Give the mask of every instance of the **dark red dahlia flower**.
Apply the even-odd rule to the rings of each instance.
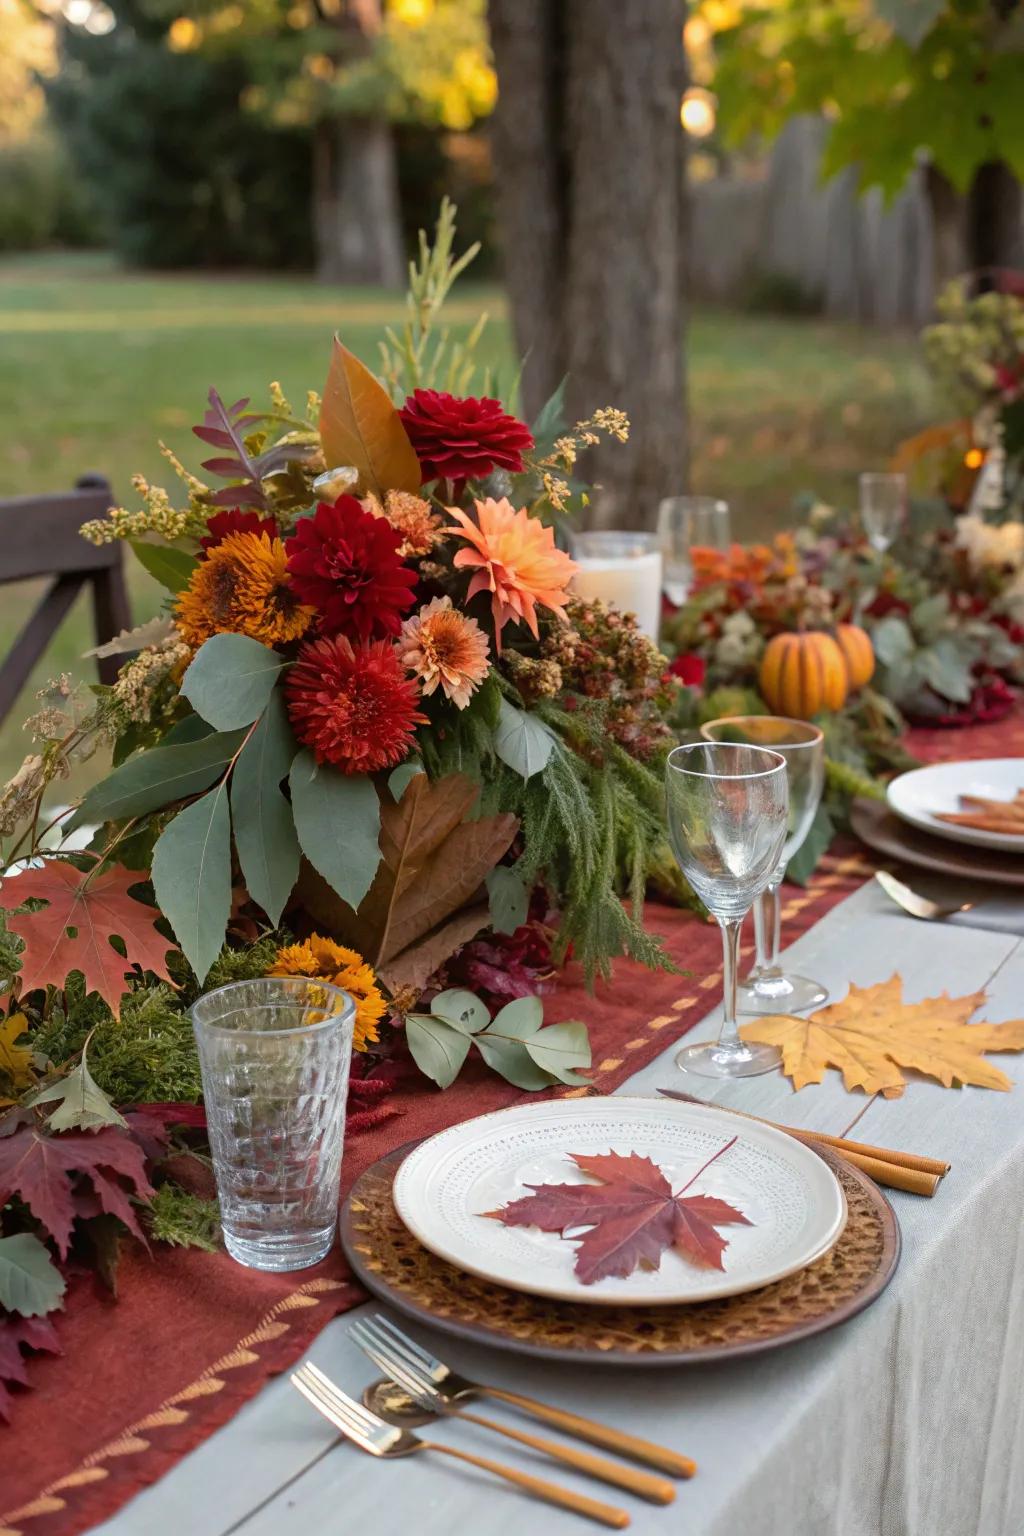
[[[267,533],[272,539],[278,537],[278,524],[273,516],[261,517],[258,512],[236,508],[214,513],[207,521],[207,534],[200,539],[200,546],[205,555],[230,535],[238,532]]]
[[[347,774],[369,773],[396,765],[407,756],[413,742],[413,728],[427,718],[416,709],[420,695],[416,683],[409,679],[391,644],[381,640],[353,646],[344,635],[305,643],[287,676],[285,686],[289,718],[297,738],[314,751],[318,761],[335,765]]]
[[[497,399],[458,398],[444,392],[418,389],[405,401],[400,416],[420,462],[424,482],[437,478],[463,482],[469,479],[482,479],[497,468],[516,473],[523,469],[522,452],[534,448],[534,439],[526,425],[506,412]]]
[[[672,660],[667,669],[669,675],[679,678],[686,687],[699,687],[703,685],[706,671],[705,659],[693,652],[678,655]]]
[[[412,606],[416,575],[396,553],[402,537],[386,520],[364,510],[356,498],[344,494],[333,504],[319,503],[313,516],[300,519],[286,545],[293,590],[301,601],[315,607],[319,615],[319,630],[324,634],[342,633],[356,640],[399,635],[404,612]]]

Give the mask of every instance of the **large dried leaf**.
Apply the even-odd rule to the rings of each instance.
[[[846,998],[807,1017],[781,1015],[753,1021],[740,1027],[744,1039],[775,1045],[781,1050],[783,1071],[791,1077],[795,1089],[821,1081],[829,1065],[842,1071],[845,1088],[897,1097],[907,1084],[901,1068],[913,1069],[947,1086],[966,1084],[1008,1091],[1012,1080],[983,1057],[983,1051],[1024,1050],[1024,1019],[996,1025],[967,1023],[973,1013],[987,1000],[984,990],[954,999],[946,993],[913,1005],[902,1002],[902,979],[896,974],[889,981],[865,988],[851,986]]]
[[[417,493],[423,480],[419,462],[398,413],[386,391],[372,373],[335,337],[328,377],[324,388],[319,424],[322,448],[327,467],[353,466],[359,473],[358,493],[372,492],[380,497],[387,489]]]
[[[531,1194],[486,1214],[510,1226],[532,1226],[564,1236],[586,1226],[586,1234],[569,1238],[576,1244],[575,1273],[584,1285],[606,1278],[628,1276],[640,1265],[657,1270],[663,1250],[671,1246],[685,1259],[699,1267],[724,1270],[723,1255],[728,1243],[717,1230],[720,1225],[751,1224],[744,1214],[718,1197],[685,1193],[708,1166],[732,1146],[735,1136],[680,1190],[674,1193],[663,1171],[648,1158],[637,1154],[570,1155],[579,1169],[599,1183],[528,1186]]]
[[[488,923],[488,913],[482,882],[508,849],[519,823],[508,813],[469,821],[479,789],[462,775],[451,775],[433,784],[421,773],[409,782],[398,804],[382,803],[380,835],[381,861],[368,894],[354,914],[319,882],[305,878],[301,890],[314,916],[358,949],[390,985],[420,985],[451,953]]]
[[[117,865],[107,869],[90,881],[89,876],[68,863],[52,859],[4,880],[0,893],[0,906],[9,912],[32,898],[45,900],[49,905],[34,912],[8,916],[7,927],[25,940],[21,960],[21,994],[49,984],[62,988],[71,971],[82,972],[87,991],[98,991],[117,1017],[126,977],[137,965],[169,981],[165,955],[174,947],[154,926],[161,913],[129,896],[129,888],[139,884],[140,876]],[[127,955],[121,956],[110,942],[112,935],[122,939]]]

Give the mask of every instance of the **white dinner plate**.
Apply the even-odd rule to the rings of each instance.
[[[779,1131],[708,1106],[618,1096],[531,1103],[488,1114],[440,1132],[417,1146],[401,1164],[392,1193],[401,1220],[425,1247],[464,1271],[518,1290],[573,1302],[639,1305],[698,1302],[760,1288],[802,1268],[827,1252],[840,1236],[846,1221],[846,1200],[835,1174],[812,1150]],[[738,1208],[752,1223],[721,1228],[728,1241],[722,1271],[694,1266],[671,1248],[662,1253],[659,1269],[639,1268],[626,1278],[607,1278],[585,1286],[574,1274],[575,1244],[559,1235],[525,1227],[509,1227],[483,1214],[529,1194],[530,1185],[589,1182],[571,1160],[571,1154],[638,1153],[654,1160],[678,1192],[713,1154],[736,1136],[736,1142],[693,1184],[690,1194],[713,1194]]]
[[[1002,758],[934,764],[899,775],[887,787],[887,801],[892,811],[904,821],[936,835],[977,846],[1024,853],[1024,835],[1006,834],[952,824],[938,819],[937,813],[962,811],[960,796],[964,794],[1009,801],[1024,787],[1024,758]]]

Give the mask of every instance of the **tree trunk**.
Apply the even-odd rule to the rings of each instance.
[[[965,201],[945,175],[930,163],[926,167],[925,188],[931,212],[932,234],[932,294],[935,299],[947,284],[964,271],[967,264],[965,237]]]
[[[967,201],[967,234],[969,267],[974,271],[994,277],[993,269],[1018,267],[1024,263],[1024,242],[1022,238],[1022,213],[1024,209],[1021,184],[1003,161],[994,161],[980,167],[975,174]]]
[[[685,144],[678,113],[686,81],[681,35],[683,11],[676,0],[490,0],[490,25],[500,89],[493,130],[506,273],[518,347],[525,357],[524,400],[532,416],[564,375],[569,375],[568,414],[575,420],[606,404],[624,408],[633,423],[628,445],[603,444],[590,454],[583,470],[595,485],[595,521],[622,527],[653,526],[659,498],[685,488],[686,434],[683,350],[686,233],[684,228]]]
[[[345,117],[318,123],[313,137],[313,218],[317,257],[317,277],[322,281],[401,288],[405,274],[395,145],[391,124],[384,118]],[[339,55],[350,61],[369,50],[381,24],[381,0],[346,0],[335,21]]]

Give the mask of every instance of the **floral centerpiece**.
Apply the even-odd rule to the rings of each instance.
[[[163,448],[183,487],[179,496],[137,479],[140,501],[82,529],[93,543],[124,539],[167,593],[160,614],[102,649],[126,656],[117,682],[82,699],[65,681],[29,725],[37,747],[0,795],[0,832],[8,849],[0,897],[0,963],[7,997],[0,1029],[0,1094],[11,1107],[0,1129],[0,1320],[16,1379],[21,1349],[52,1347],[42,1316],[58,1304],[65,1280],[53,1261],[79,1257],[127,1232],[208,1244],[216,1225],[211,1204],[168,1176],[167,1153],[189,1147],[202,1123],[199,1077],[187,1011],[200,992],[235,978],[277,973],[331,978],[357,1001],[353,1112],[374,1117],[407,1056],[444,1087],[471,1053],[524,1089],[581,1081],[591,1053],[583,1023],[543,1024],[542,994],[571,955],[591,984],[620,956],[673,968],[640,919],[647,874],[662,864],[662,759],[675,740],[667,721],[683,690],[631,617],[576,599],[558,527],[583,499],[578,462],[602,435],[625,441],[629,422],[612,407],[567,425],[558,394],[530,426],[494,397],[473,353],[483,327],[454,349],[437,316],[452,281],[472,254],[452,260],[453,210],[443,208],[434,246],[422,240],[402,334],[385,333],[379,378],[335,339],[325,389],[295,411],[275,384],[265,408],[211,394],[194,434],[207,453],[194,470]],[[69,766],[108,744],[114,765],[76,805],[48,820],[41,807]]]

